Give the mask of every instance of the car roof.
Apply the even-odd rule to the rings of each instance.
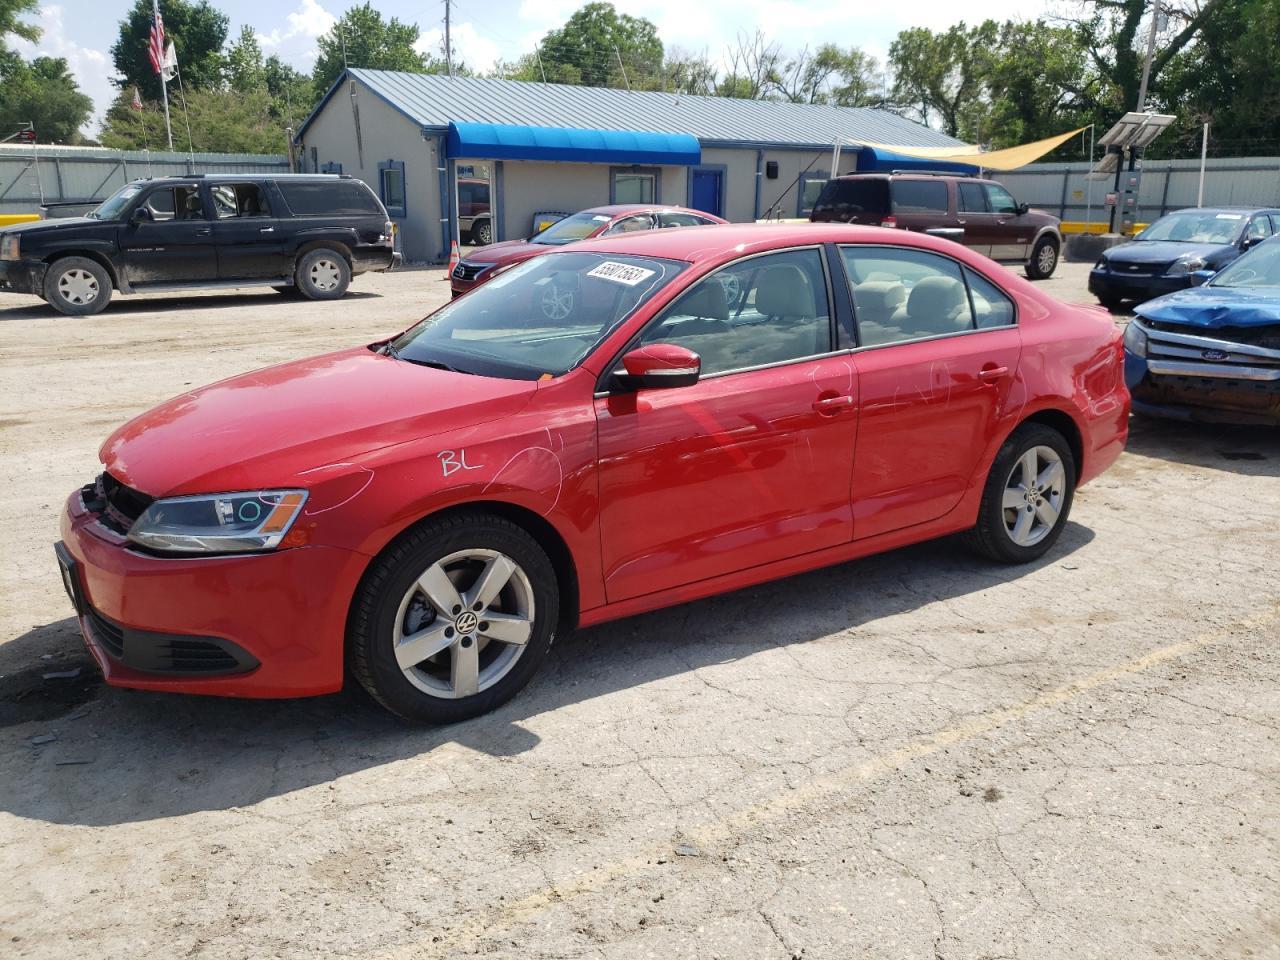
[[[584,250],[681,260],[696,263],[729,259],[746,254],[780,248],[828,243],[875,243],[917,247],[962,257],[966,254],[956,244],[923,234],[893,229],[839,223],[803,224],[756,223],[715,225],[638,232],[580,242],[564,248],[564,252],[580,252]]]
[[[1280,212],[1273,208],[1264,207],[1260,208],[1250,207],[1188,207],[1175,210],[1171,210],[1161,216],[1168,216],[1173,214],[1190,212],[1201,213],[1225,213],[1247,215],[1261,213],[1275,213]]]
[[[352,177],[336,174],[304,173],[276,173],[252,172],[243,174],[229,173],[210,173],[142,178],[133,182],[154,183],[188,183],[194,181],[217,181],[228,180],[240,182],[249,181],[283,180],[288,181],[316,181],[321,182],[356,181]]]
[[[685,212],[708,216],[705,212],[669,204],[610,204],[584,209],[579,213],[616,217],[634,213],[670,211]]]

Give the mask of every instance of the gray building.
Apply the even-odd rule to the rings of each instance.
[[[466,240],[481,206],[488,206],[489,239],[503,240],[530,236],[541,214],[565,213],[607,203],[650,202],[690,206],[736,221],[751,221],[767,215],[805,216],[828,176],[834,141],[927,147],[952,146],[955,140],[886,111],[422,74],[352,68],[337,80],[295,135],[304,171],[345,173],[370,183],[400,226],[403,251],[407,260],[441,262],[448,257],[450,238]],[[839,172],[940,166],[865,146],[843,148]]]

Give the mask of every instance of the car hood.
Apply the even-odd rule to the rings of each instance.
[[[306,484],[298,475],[322,466],[346,461],[378,448],[511,416],[523,407],[537,390],[535,383],[455,373],[401,361],[362,347],[254,371],[181,395],[128,422],[108,438],[98,456],[114,477],[152,497],[244,490]]]
[[[1280,324],[1280,289],[1217,288],[1212,286],[1201,286],[1173,293],[1142,304],[1135,308],[1135,313],[1146,319],[1206,328],[1239,327],[1257,327]]]
[[[22,234],[46,233],[69,227],[74,228],[89,225],[101,226],[113,222],[85,217],[71,217],[48,220],[29,221],[2,228],[0,233],[9,234],[17,233]]]
[[[1116,246],[1104,252],[1103,257],[1110,262],[1137,264],[1166,264],[1183,257],[1195,256],[1208,261],[1215,260],[1228,253],[1233,252],[1235,248],[1231,244],[1189,243],[1169,241],[1136,241]]]
[[[493,264],[498,265],[518,262],[555,249],[551,246],[542,244],[532,244],[525,240],[513,240],[490,245],[476,250],[463,258],[467,263],[478,264]]]

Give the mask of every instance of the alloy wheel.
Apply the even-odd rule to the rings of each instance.
[[[1062,510],[1066,489],[1066,472],[1059,454],[1049,446],[1039,445],[1027,450],[1014,464],[1006,481],[1002,499],[1002,509],[1006,533],[1016,545],[1024,547],[1034,546],[1046,537],[1054,528]]]
[[[97,298],[99,291],[98,279],[88,271],[74,268],[66,271],[58,278],[58,293],[68,303],[79,305],[89,304]]]
[[[314,262],[310,269],[310,279],[315,288],[323,292],[328,292],[337,288],[340,282],[341,274],[338,264],[329,259],[325,258]]]
[[[532,636],[536,610],[530,581],[518,564],[500,551],[473,549],[453,553],[430,565],[407,590],[398,608],[392,640],[397,664],[410,683],[427,694],[446,700],[472,696],[493,686],[512,670]]]
[[[1056,247],[1051,243],[1046,243],[1042,245],[1037,257],[1037,266],[1040,273],[1046,276],[1052,273],[1056,265],[1058,254]]]

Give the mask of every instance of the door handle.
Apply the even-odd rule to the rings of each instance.
[[[844,409],[852,407],[854,403],[854,397],[847,396],[835,396],[823,397],[813,402],[812,409],[816,412],[823,415],[835,415]]]
[[[274,232],[274,227],[264,227],[259,230],[260,233],[268,234]]]
[[[206,237],[211,235],[211,229],[206,228],[202,229],[197,229],[195,232],[195,236],[200,237]]]
[[[1007,375],[1009,371],[1007,366],[988,365],[983,367],[978,373],[979,379],[989,382],[998,380]]]

